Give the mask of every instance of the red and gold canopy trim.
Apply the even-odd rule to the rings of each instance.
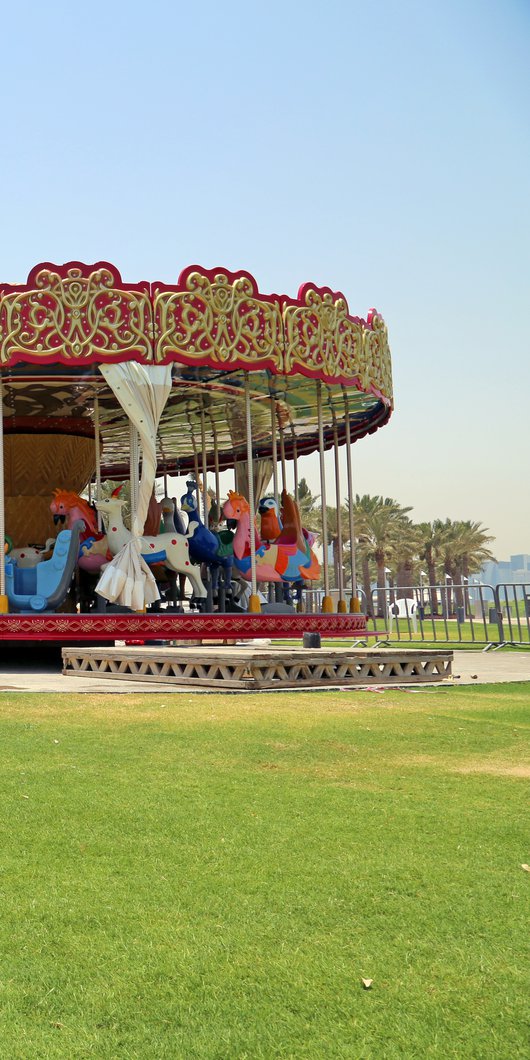
[[[153,361],[152,307],[149,284],[144,282],[136,285],[123,284],[120,274],[114,266],[105,262],[88,265],[78,262],[70,262],[62,266],[44,263],[37,266],[30,272],[26,286],[0,285],[0,366],[18,362],[76,364],[86,362],[102,362],[125,359]]]
[[[253,370],[257,368],[268,369],[274,373],[282,371],[283,349],[283,335],[281,306],[277,297],[260,295],[255,279],[246,272],[231,273],[226,270],[203,270],[192,266],[182,272],[175,287],[159,284],[153,284],[153,297],[155,328],[155,356],[157,361],[168,362],[177,361],[191,364],[222,368]]]
[[[306,282],[296,297],[260,294],[255,280],[248,272],[190,266],[182,272],[176,285],[160,283],[124,284],[116,267],[103,261],[91,266],[73,261],[61,266],[45,263],[32,269],[26,285],[0,285],[0,367],[18,362],[75,364],[98,363],[134,359],[142,362],[175,363],[225,370],[268,370],[275,375],[302,375],[331,383],[354,386],[392,406],[391,362],[386,328],[382,317],[373,309],[366,320],[350,315],[345,295]]]

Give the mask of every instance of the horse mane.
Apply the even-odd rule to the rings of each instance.
[[[62,503],[67,509],[78,508],[90,529],[96,529],[96,520],[92,509],[86,500],[76,493],[72,491],[56,488],[53,493],[54,499],[57,504]]]

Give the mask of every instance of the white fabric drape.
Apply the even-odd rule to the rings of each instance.
[[[142,449],[142,470],[137,507],[133,519],[131,540],[117,554],[105,569],[97,585],[97,592],[108,600],[139,611],[160,597],[153,574],[141,555],[140,542],[156,477],[156,438],[159,422],[171,390],[171,366],[144,365],[130,361],[117,364],[101,365],[99,369],[138,433]]]

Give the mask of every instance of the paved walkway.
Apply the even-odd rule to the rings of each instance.
[[[18,691],[63,693],[71,696],[82,693],[151,693],[166,693],[170,691],[201,692],[206,690],[194,687],[184,688],[166,684],[94,677],[63,676],[61,672],[62,661],[59,649],[31,649],[31,656],[26,649],[17,651],[10,646],[9,660],[0,661],[0,692]],[[530,682],[530,650],[524,651],[471,652],[455,651],[453,666],[453,683],[466,684],[526,681]]]

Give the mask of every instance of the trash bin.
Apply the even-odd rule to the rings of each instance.
[[[462,606],[456,606],[456,612],[457,621],[460,625],[465,622],[465,608]]]
[[[495,624],[500,621],[502,621],[503,615],[502,611],[495,608],[489,608],[489,623]]]
[[[530,619],[530,595],[525,595],[525,617],[529,617]]]

